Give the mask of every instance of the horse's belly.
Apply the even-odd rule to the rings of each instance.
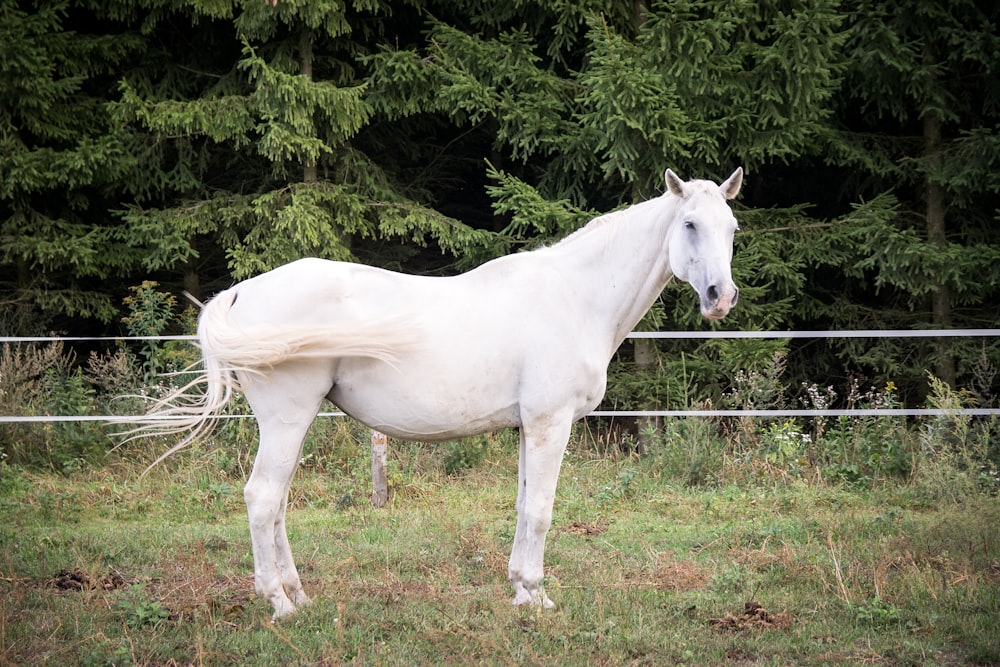
[[[390,422],[381,416],[361,414],[341,406],[342,410],[359,421],[387,435],[400,439],[427,442],[437,442],[462,438],[517,425],[516,411],[499,412],[489,415],[481,415],[464,420],[454,419],[427,420],[419,419],[395,419],[389,416]]]
[[[383,365],[379,373],[363,367],[370,364],[361,363],[361,369],[354,372],[342,369],[328,398],[347,414],[370,427],[397,438],[422,441],[441,441],[474,435],[520,424],[519,403],[512,384],[504,375],[475,374],[460,382],[453,376],[446,380],[442,374],[422,374],[420,382],[412,381],[396,369],[386,369]]]

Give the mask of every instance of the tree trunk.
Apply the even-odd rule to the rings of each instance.
[[[312,82],[313,77],[312,62],[313,58],[312,45],[313,41],[312,36],[312,30],[303,27],[300,39],[300,73]],[[318,179],[318,173],[315,161],[303,165],[303,182],[307,184],[315,183]]]
[[[201,296],[200,277],[198,271],[198,262],[196,257],[192,256],[186,262],[184,268],[183,280],[184,290],[195,299],[201,300]]]
[[[928,242],[937,249],[943,251],[947,243],[945,212],[945,195],[943,186],[935,180],[941,161],[941,122],[939,116],[931,110],[923,118],[923,129],[925,152],[928,167],[925,185],[926,189],[926,225]],[[951,326],[951,297],[949,287],[938,279],[931,297],[932,321],[936,328],[947,328]],[[955,369],[954,360],[948,340],[941,337],[937,343],[938,349],[935,364],[935,373],[938,378],[953,386],[955,381]]]

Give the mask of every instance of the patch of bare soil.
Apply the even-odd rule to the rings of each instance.
[[[189,552],[178,555],[162,568],[162,576],[150,577],[129,577],[114,568],[106,573],[95,573],[79,567],[61,569],[51,576],[32,583],[35,585],[64,592],[117,591],[140,583],[144,588],[144,594],[167,609],[171,619],[190,618],[204,612],[225,617],[241,614],[253,596],[253,575],[240,576],[221,574],[204,556],[204,550],[219,548],[211,543],[204,545],[198,542]]]
[[[763,608],[758,602],[752,601],[745,603],[743,612],[739,615],[727,614],[720,618],[709,618],[709,624],[719,632],[739,632],[749,630],[785,630],[791,627],[793,620],[792,615],[785,613],[772,613]]]
[[[571,534],[591,536],[599,535],[607,531],[610,525],[596,522],[592,523],[587,523],[574,521],[564,530]]]
[[[253,581],[251,576],[200,575],[187,578],[165,579],[153,579],[149,581],[151,594],[157,599],[163,600],[164,606],[169,610],[171,619],[193,619],[201,613],[207,613],[224,618],[241,615],[253,598]]]
[[[104,590],[109,591],[124,587],[129,583],[121,573],[114,570],[104,575],[93,575],[80,568],[62,569],[43,582],[46,586],[66,591],[83,591]]]
[[[206,551],[216,551],[225,548],[225,540],[213,540],[193,542],[187,549],[175,555],[172,560],[161,568],[161,576],[146,579],[150,596],[161,601],[170,610],[171,618],[189,618],[205,612],[225,617],[241,614],[249,601],[253,599],[253,576],[248,574],[236,575],[221,573],[206,555]]]

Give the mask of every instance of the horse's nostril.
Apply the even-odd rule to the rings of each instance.
[[[707,288],[706,293],[709,301],[714,303],[718,300],[719,294],[716,286],[712,285]]]
[[[737,303],[739,295],[739,290],[738,288],[734,288],[734,294],[731,302],[733,306]]]

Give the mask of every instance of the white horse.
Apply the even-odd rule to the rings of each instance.
[[[607,367],[619,345],[673,277],[690,283],[699,296],[702,315],[721,320],[738,300],[730,266],[737,223],[726,201],[737,196],[744,172],[739,168],[723,183],[680,180],[670,169],[665,172],[667,192],[657,198],[601,216],[555,245],[499,258],[455,277],[415,277],[355,264],[306,258],[257,276],[220,293],[204,307],[197,330],[205,368],[197,381],[206,391],[177,390],[148,415],[140,432],[190,432],[164,458],[205,432],[234,389],[244,392],[259,424],[260,444],[244,493],[249,518],[257,594],[270,602],[277,620],[309,602],[294,563],[285,528],[288,493],[306,432],[326,399],[365,425],[397,438],[424,441],[450,440],[506,427],[519,427],[520,437],[516,530],[508,570],[516,604],[553,606],[542,587],[544,550],[560,468],[572,424],[596,407],[605,393]]]

